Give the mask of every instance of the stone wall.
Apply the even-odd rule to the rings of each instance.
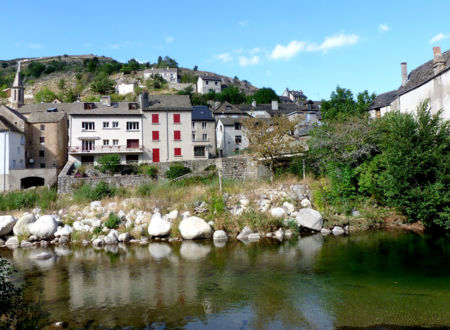
[[[176,83],[170,82],[169,81],[168,86],[170,89],[174,89],[179,91],[183,90],[188,87],[190,86],[192,87],[194,92],[196,91],[197,87],[195,83]]]
[[[268,177],[269,174],[268,169],[245,157],[235,157],[231,158],[224,158],[197,160],[182,161],[178,162],[189,168],[194,173],[204,172],[205,168],[211,165],[215,165],[217,169],[221,170],[222,177],[228,179],[240,180],[255,179],[263,177]],[[68,162],[58,177],[58,193],[72,193],[74,188],[86,183],[96,186],[101,180],[113,186],[120,187],[135,187],[148,182],[154,181],[146,175],[134,175],[114,176],[100,175],[96,177],[78,178],[73,177],[73,162]],[[164,176],[169,167],[173,162],[165,163],[151,163],[151,165],[158,167],[160,177]]]

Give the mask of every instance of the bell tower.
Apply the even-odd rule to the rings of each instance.
[[[24,105],[24,91],[25,89],[22,82],[20,69],[21,71],[21,63],[22,62],[18,61],[17,70],[15,78],[13,84],[11,88],[10,105],[12,108],[16,109]]]

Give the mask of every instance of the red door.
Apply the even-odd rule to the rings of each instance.
[[[152,154],[153,162],[160,162],[160,153],[158,148],[154,148],[153,150],[152,148]]]
[[[139,140],[137,139],[127,139],[127,148],[139,148]]]

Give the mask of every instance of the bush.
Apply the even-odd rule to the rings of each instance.
[[[116,189],[112,188],[104,181],[100,181],[94,188],[89,184],[84,184],[80,187],[74,191],[73,195],[76,202],[79,203],[87,202],[97,200],[101,200],[102,198],[115,196],[116,192]]]
[[[222,214],[225,212],[226,208],[226,206],[222,196],[220,196],[213,194],[210,201],[209,206],[210,204],[210,213],[213,215],[217,215]]]
[[[191,173],[191,170],[180,163],[175,163],[171,165],[170,166],[166,173],[166,177],[169,179],[174,179],[186,174]]]
[[[55,189],[42,188],[38,188],[38,189],[22,191],[14,191],[2,194],[0,194],[0,210],[6,211],[9,210],[15,210],[28,208],[32,208],[37,206],[43,209],[47,209],[51,207],[56,202],[58,197]]]
[[[106,173],[107,172],[111,174],[117,173],[121,170],[120,156],[116,154],[108,154],[100,157],[99,157],[97,162],[100,164],[99,169],[102,173]]]
[[[150,196],[155,189],[156,186],[153,184],[148,183],[144,183],[138,187],[137,192],[139,196],[146,197]]]
[[[113,229],[119,228],[118,227],[121,221],[121,219],[116,213],[112,212],[110,212],[108,218],[105,222],[104,224],[106,228]]]
[[[158,167],[154,166],[150,166],[146,171],[146,174],[150,176],[151,178],[156,179],[159,171]]]

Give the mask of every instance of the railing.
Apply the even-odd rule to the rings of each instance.
[[[205,139],[198,138],[194,140],[193,138],[192,141],[193,143],[202,142],[209,142],[210,140],[209,138]]]
[[[105,153],[132,153],[139,152],[139,153],[143,152],[143,146],[141,145],[138,147],[128,147],[125,145],[120,145],[114,146],[93,146],[90,148],[85,148],[81,146],[71,147],[68,148],[68,152],[71,154],[84,154]]]

